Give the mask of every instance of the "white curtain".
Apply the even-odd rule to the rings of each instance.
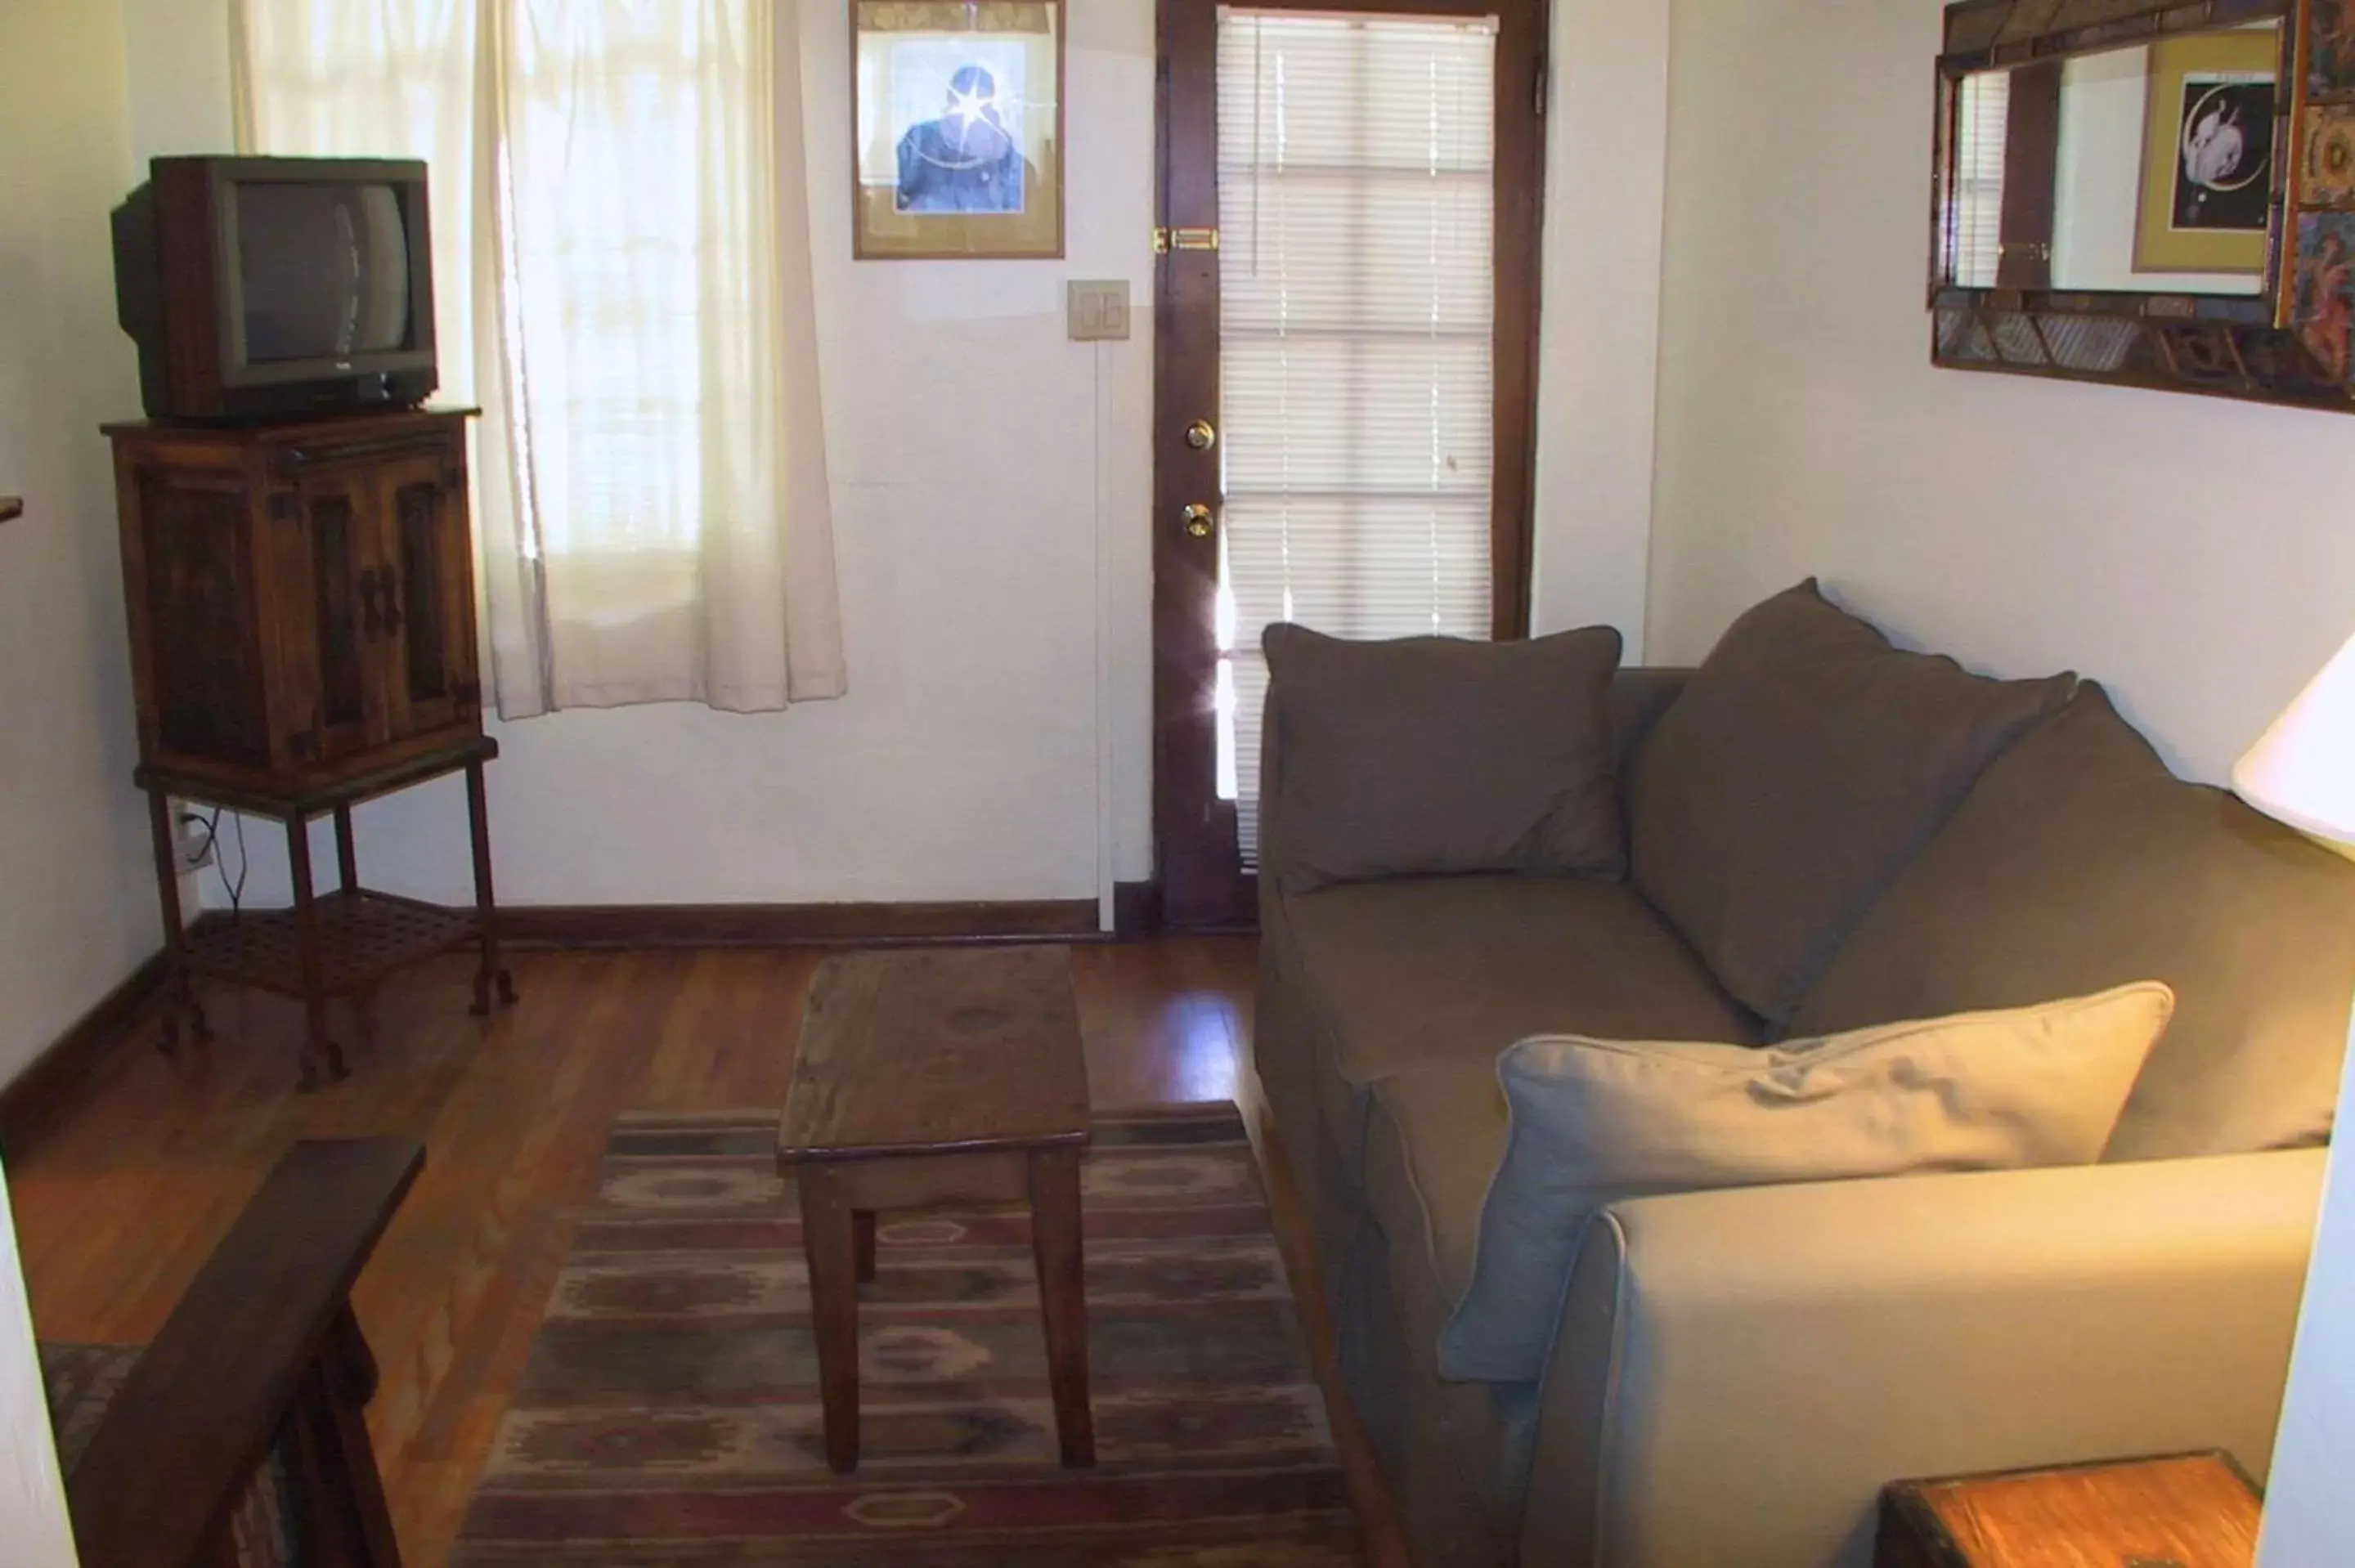
[[[781,35],[773,0],[239,0],[235,19],[240,142],[268,154],[414,156],[430,161],[442,397],[480,403],[476,517],[499,713],[511,719],[561,708],[691,699],[730,711],[766,711],[845,689],[816,371],[797,65],[789,16]]]

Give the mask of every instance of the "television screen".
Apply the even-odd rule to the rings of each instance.
[[[247,363],[333,359],[399,351],[411,346],[410,253],[400,190],[390,185],[277,180],[236,184],[233,197]]]

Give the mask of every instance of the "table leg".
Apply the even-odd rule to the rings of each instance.
[[[289,862],[307,1030],[302,1059],[301,1087],[307,1091],[347,1076],[347,1068],[326,1027],[323,956],[306,822],[298,815],[287,820]]]
[[[853,1210],[852,1215],[856,1245],[857,1280],[862,1284],[873,1282],[877,1277],[877,1212],[870,1210]]]
[[[474,980],[474,1014],[485,1017],[492,1010],[495,986],[499,1007],[515,1006],[517,997],[510,973],[501,966],[496,927],[496,914],[489,838],[484,762],[479,758],[466,764],[465,775],[480,952],[478,971]]]
[[[821,1167],[804,1165],[796,1172],[810,1289],[815,1340],[820,1373],[826,1451],[829,1467],[837,1473],[849,1473],[857,1468],[859,1446],[857,1227],[853,1213],[829,1173]]]
[[[1095,1459],[1089,1383],[1078,1151],[1069,1148],[1035,1151],[1029,1156],[1028,1177],[1034,1245],[1053,1400],[1063,1465],[1072,1467],[1092,1466]]]
[[[336,806],[333,812],[340,888],[346,895],[355,894],[359,886],[356,850],[350,807],[346,804]]]
[[[166,1006],[159,1037],[159,1046],[167,1055],[176,1049],[184,1017],[199,1043],[210,1039],[209,1026],[196,995],[186,959],[186,942],[178,887],[178,861],[167,796],[162,790],[148,790],[148,802],[165,946]]]

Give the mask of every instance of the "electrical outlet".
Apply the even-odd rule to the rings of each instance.
[[[1126,280],[1071,281],[1067,283],[1068,335],[1071,342],[1125,341],[1131,336],[1129,284]]]
[[[215,853],[212,833],[206,817],[186,803],[174,800],[167,803],[173,827],[175,859],[182,873],[196,873],[213,863]]]

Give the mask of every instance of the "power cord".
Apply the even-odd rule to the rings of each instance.
[[[189,857],[199,865],[209,857],[230,904],[231,919],[235,920],[241,912],[241,896],[250,866],[242,814],[233,816],[239,866],[233,880],[229,874],[220,843],[219,830],[222,810],[217,807],[208,813],[184,809],[177,819],[182,825],[200,827],[205,832],[204,843]]]
[[[233,818],[235,827],[239,864],[234,882],[229,877],[224,856],[216,855],[216,868],[230,902],[232,922],[241,914],[241,896],[250,866],[250,861],[245,840],[244,817],[236,813]],[[217,828],[219,812],[215,810],[215,823]]]

